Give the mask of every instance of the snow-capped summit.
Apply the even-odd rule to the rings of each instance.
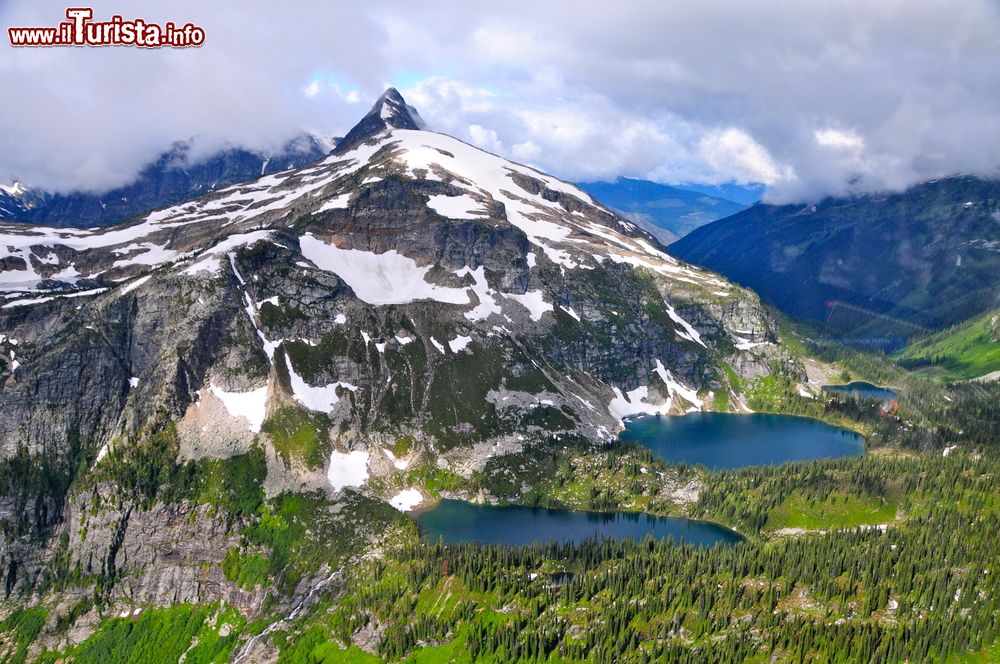
[[[8,184],[0,184],[0,189],[8,194],[8,195],[16,197],[20,196],[28,190],[18,181],[13,182]]]
[[[726,283],[669,257],[649,235],[600,205],[574,185],[487,152],[445,134],[419,129],[424,124],[395,89],[388,89],[331,154],[317,162],[220,189],[199,198],[149,213],[132,223],[104,229],[75,230],[27,226],[0,226],[0,291],[42,291],[109,286],[165,265],[185,274],[217,273],[218,255],[280,232],[295,232],[306,259],[316,262],[306,249],[320,242],[328,253],[359,251],[382,257],[393,252],[423,270],[433,265],[454,273],[491,264],[496,258],[487,246],[452,246],[454,232],[471,237],[485,232],[525,246],[517,251],[521,266],[544,262],[559,271],[596,269],[605,261],[634,266],[724,294],[729,291]],[[361,295],[366,286],[348,266],[333,270]],[[475,297],[458,288],[450,299],[473,303]],[[378,301],[396,301],[398,292],[378,295]],[[485,291],[475,296],[484,307]],[[492,291],[484,276],[480,287]]]
[[[30,213],[32,208],[42,199],[19,181],[15,180],[9,183],[0,184],[0,220],[18,218]]]
[[[401,94],[394,88],[390,87],[376,100],[371,109],[338,144],[335,154],[344,154],[366,140],[380,133],[393,129],[420,130],[425,129],[426,125],[415,108],[407,104]]]

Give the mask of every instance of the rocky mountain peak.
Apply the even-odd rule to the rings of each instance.
[[[400,129],[417,130],[424,129],[426,125],[415,108],[407,104],[401,94],[394,88],[390,87],[376,100],[371,109],[351,130],[337,146],[334,154],[344,154],[374,136],[391,129]]]

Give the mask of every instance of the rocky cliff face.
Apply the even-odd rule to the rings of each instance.
[[[426,129],[398,93],[389,90],[332,154],[307,166],[226,188],[110,229],[89,231],[8,225],[0,226],[0,457],[4,458],[0,516],[8,526],[0,551],[10,593],[38,586],[55,563],[101,577],[109,597],[149,602],[225,599],[252,612],[262,600],[219,572],[223,557],[236,540],[226,506],[207,511],[205,487],[225,476],[216,464],[261,454],[256,483],[267,497],[318,491],[342,520],[354,509],[370,510],[404,489],[421,489],[413,469],[429,467],[467,475],[498,454],[569,440],[595,445],[612,443],[624,417],[642,412],[676,413],[711,408],[719,391],[743,403],[726,374],[760,375],[789,360],[756,296],[714,275],[666,256],[655,240],[567,183]],[[168,481],[189,489],[167,496],[154,490]]]

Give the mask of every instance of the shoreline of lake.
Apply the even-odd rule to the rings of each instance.
[[[618,436],[621,441],[639,445],[649,450],[665,463],[672,465],[684,463],[713,471],[850,456],[859,456],[865,452],[866,440],[859,432],[810,417],[770,413],[736,414],[732,413],[698,412],[680,416],[644,415],[625,420],[625,428]]]
[[[660,516],[644,512],[612,511],[594,511],[564,508],[550,508],[511,504],[500,505],[480,504],[454,499],[439,499],[434,506],[413,517],[426,541],[436,541],[441,536],[447,544],[466,542],[520,546],[541,543],[574,541],[578,543],[593,538],[632,539],[640,542],[647,534],[662,540],[672,538],[679,544],[683,543],[699,546],[711,546],[718,542],[734,544],[747,540],[745,536],[730,527],[714,521],[673,516]],[[551,536],[543,539],[527,534],[530,528],[543,527]],[[465,523],[455,522],[465,517],[470,517]]]
[[[834,383],[821,385],[820,390],[828,392],[834,392],[845,394],[855,395],[878,400],[893,400],[898,398],[899,388],[891,386],[884,386],[861,380],[856,380],[845,383]]]

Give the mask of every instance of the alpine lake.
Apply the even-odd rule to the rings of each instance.
[[[620,440],[645,446],[668,464],[701,465],[712,471],[817,459],[861,455],[864,451],[864,440],[859,434],[812,419],[785,415],[758,414],[690,413],[683,416],[644,416],[628,419]],[[717,524],[678,517],[661,517],[629,512],[590,512],[509,505],[483,505],[457,500],[441,500],[431,508],[418,512],[414,517],[425,540],[451,544],[465,542],[519,546],[540,542],[580,542],[587,539],[608,537],[640,540],[647,536],[700,546],[731,545],[743,540],[739,534]]]

